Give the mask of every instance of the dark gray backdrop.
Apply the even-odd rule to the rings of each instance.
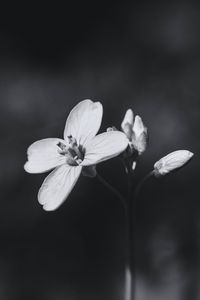
[[[62,137],[65,120],[71,108],[80,100],[87,98],[101,101],[104,106],[103,130],[112,125],[119,127],[126,109],[130,107],[142,117],[149,130],[150,140],[148,151],[141,157],[135,177],[135,183],[151,169],[155,161],[170,152],[179,149],[189,149],[196,154],[190,164],[179,172],[161,180],[151,179],[147,182],[138,202],[136,247],[137,269],[137,299],[154,300],[200,299],[199,283],[200,267],[200,224],[199,183],[200,164],[199,160],[200,72],[200,6],[192,1],[145,2],[136,3],[130,2],[110,4],[98,1],[91,3],[85,1],[81,3],[75,2],[62,7],[57,4],[45,6],[30,3],[27,7],[18,5],[2,8],[0,32],[0,130],[1,134],[0,163],[0,182],[1,190],[0,215],[0,300],[7,300],[80,300],[89,299],[102,300],[123,300],[123,268],[125,252],[124,216],[120,202],[95,180],[82,177],[66,202],[54,213],[45,213],[37,201],[37,193],[45,175],[30,175],[24,172],[23,165],[26,159],[26,148],[35,140],[50,137]],[[100,165],[97,170],[124,193],[126,189],[125,174],[119,161],[115,159]]]

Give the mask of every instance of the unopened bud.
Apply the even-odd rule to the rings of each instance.
[[[133,127],[133,133],[132,142],[135,149],[136,150],[137,150],[139,155],[140,155],[146,150],[147,144],[147,137],[148,139],[147,133],[147,129],[144,125],[142,120],[140,116],[136,115]]]
[[[165,156],[158,161],[154,164],[154,174],[156,177],[163,176],[183,166],[188,162],[190,161],[194,154],[191,152],[187,150],[179,150],[177,151],[171,152],[171,153]]]
[[[136,115],[134,119],[134,114],[132,110],[128,109],[122,122],[121,127],[123,131],[126,135],[129,141],[129,144],[131,151],[136,150],[139,155],[140,155],[146,150],[148,137],[147,133],[147,129],[142,120],[140,116]]]
[[[134,123],[134,114],[132,110],[133,109],[128,109],[121,124],[121,128],[124,133],[125,133],[129,140],[131,140],[132,134],[132,130]]]

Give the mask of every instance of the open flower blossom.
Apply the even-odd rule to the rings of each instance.
[[[132,109],[128,109],[122,122],[121,126],[122,130],[126,135],[129,141],[129,145],[132,150],[135,149],[140,156],[146,149],[147,145],[147,129],[144,125],[142,120],[140,116],[136,115],[134,119],[134,115]]]
[[[125,150],[128,145],[127,137],[122,132],[116,131],[106,132],[96,135],[100,127],[103,113],[103,108],[100,102],[94,102],[90,100],[83,100],[74,107],[67,119],[64,131],[64,139],[56,138],[49,138],[40,140],[35,142],[27,150],[28,160],[24,167],[27,172],[32,173],[42,173],[54,169],[45,179],[38,193],[38,200],[45,210],[49,211],[54,210],[60,206],[67,198],[77,181],[82,171],[86,170],[88,168],[94,168],[94,165],[118,155]]]
[[[187,150],[178,150],[173,152],[172,152],[162,158],[154,164],[154,175],[157,177],[165,175],[169,173],[170,172],[182,167],[183,166],[192,158],[194,154],[191,152]]]

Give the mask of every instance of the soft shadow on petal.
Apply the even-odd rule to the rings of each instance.
[[[90,100],[87,99],[82,101],[75,106],[70,113],[67,119],[64,132],[64,139],[67,140],[67,137],[71,135],[77,140],[78,144],[84,145],[85,143],[96,135],[100,127],[102,119],[103,112],[103,108],[100,102],[94,102]]]
[[[119,131],[110,131],[98,135],[93,138],[86,146],[86,150],[85,157],[81,165],[84,166],[96,164],[116,156],[118,155],[126,149],[128,145],[128,140],[125,134]]]
[[[65,163],[66,161],[66,157],[62,155],[59,154],[59,147],[56,145],[60,142],[64,144],[67,144],[64,140],[56,138],[46,138],[48,139],[43,139],[35,142],[31,145],[29,147],[27,151],[28,159],[24,166],[25,171],[29,173],[42,173],[50,170]]]
[[[78,179],[80,175],[82,168],[81,166],[73,167],[68,165],[64,165],[59,167],[58,167],[47,176],[42,185],[39,191],[38,196],[38,200],[41,205],[43,205],[43,209],[47,211],[51,211],[57,209],[66,199],[72,190]]]

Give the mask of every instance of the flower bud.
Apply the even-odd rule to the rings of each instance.
[[[183,166],[192,158],[194,154],[191,152],[187,150],[180,150],[172,152],[171,153],[165,156],[158,161],[154,164],[154,174],[156,177],[163,176]]]
[[[147,144],[147,137],[148,139],[147,133],[147,129],[144,125],[142,120],[140,116],[136,115],[134,120],[134,115],[132,110],[128,109],[122,122],[121,127],[123,131],[126,135],[129,141],[129,144],[131,151],[136,150],[139,155],[140,155],[146,150]]]
[[[132,110],[130,109],[129,108],[126,112],[125,116],[121,124],[122,131],[124,132],[129,140],[131,140],[132,134],[132,130],[134,123],[134,115]]]
[[[132,143],[135,150],[137,150],[138,154],[140,155],[146,150],[147,144],[147,129],[144,125],[142,120],[140,116],[136,115],[133,127]]]

